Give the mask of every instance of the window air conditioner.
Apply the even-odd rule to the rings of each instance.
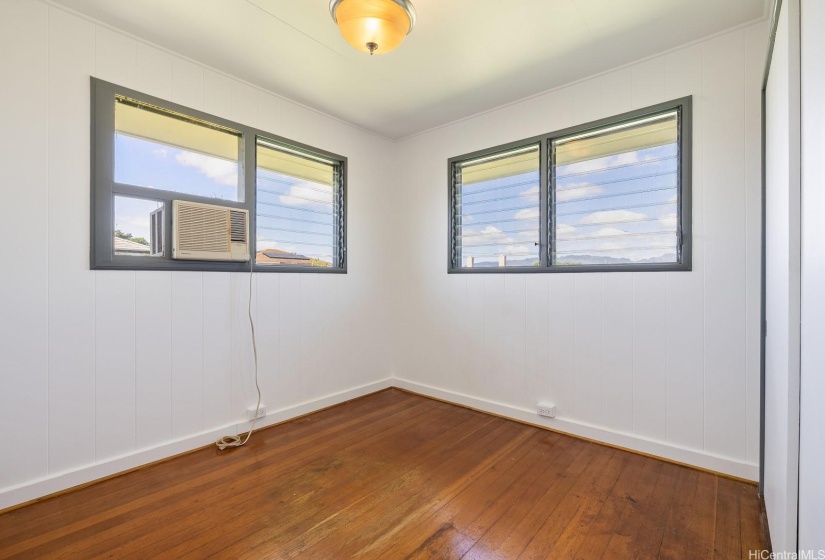
[[[173,233],[172,259],[215,261],[236,261],[245,262],[250,260],[248,237],[249,237],[248,210],[229,207],[184,201],[174,200],[172,225]]]

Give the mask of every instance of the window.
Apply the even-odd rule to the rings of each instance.
[[[546,271],[553,272],[655,270],[691,270],[690,199],[691,98],[687,98],[561,131],[510,145],[451,159],[450,216],[450,272],[500,271]]]
[[[224,200],[243,201],[242,180],[240,176],[241,133],[119,95],[115,95],[115,182],[143,187]]]
[[[252,128],[92,78],[93,121],[92,157],[92,268],[178,270],[226,270],[291,271],[346,272],[345,243],[346,158],[306,146]],[[187,231],[175,235],[175,223]]]
[[[316,267],[334,267],[343,261],[341,234],[338,227],[343,209],[343,200],[340,182],[342,176],[341,163],[312,155],[279,143],[259,138],[257,148],[257,242],[256,263],[263,266],[275,266],[296,265]]]
[[[456,232],[455,259],[466,268],[536,266],[540,263],[539,241],[540,237],[540,175],[539,171],[540,147],[536,144],[457,163],[454,167],[455,185],[454,193],[455,216],[454,227]]]

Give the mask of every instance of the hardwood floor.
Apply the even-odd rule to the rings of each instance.
[[[255,433],[247,446],[226,452],[208,448],[0,515],[0,558],[322,558],[454,558],[477,559],[522,558],[748,558],[748,550],[768,547],[754,486],[420,397],[392,389]]]

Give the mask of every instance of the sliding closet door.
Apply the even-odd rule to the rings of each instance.
[[[765,399],[765,431],[764,492],[772,543],[774,551],[795,551],[797,546],[797,522],[799,434],[800,262],[799,97],[799,0],[783,0],[779,18],[765,97],[766,171],[766,278]]]
[[[801,0],[801,86],[802,122],[801,126],[802,250],[802,331],[799,488],[799,549],[804,550],[825,550],[825,480],[822,474],[825,463],[825,65],[822,58],[825,51],[825,3],[821,0]]]

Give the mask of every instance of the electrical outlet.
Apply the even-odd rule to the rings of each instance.
[[[556,405],[549,403],[541,403],[537,405],[537,414],[541,416],[550,417],[556,417]]]
[[[266,408],[262,403],[258,410],[257,418],[256,415],[256,407],[251,407],[247,409],[248,417],[250,421],[263,418],[266,416]]]

